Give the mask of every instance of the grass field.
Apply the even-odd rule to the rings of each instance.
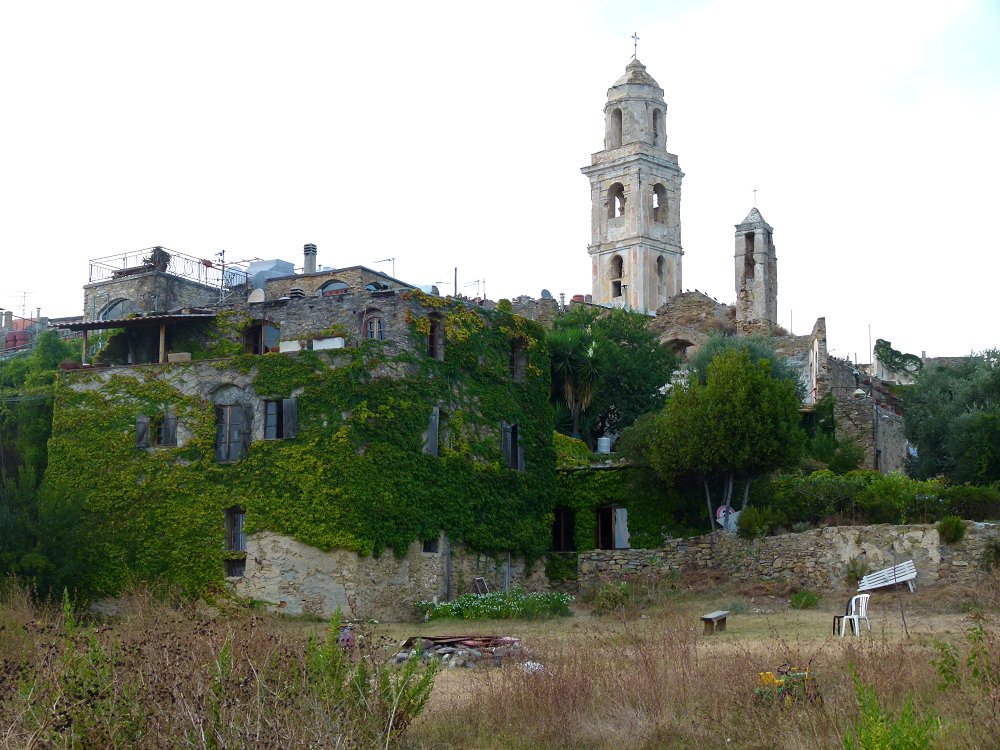
[[[598,615],[589,603],[577,603],[572,617],[535,621],[394,623],[373,625],[365,641],[368,688],[350,693],[355,665],[307,640],[324,634],[324,623],[271,616],[238,607],[164,603],[141,593],[128,600],[119,619],[86,626],[74,623],[59,606],[34,606],[22,590],[8,587],[0,611],[0,747],[227,747],[378,747],[504,750],[559,748],[837,748],[862,739],[859,747],[991,748],[1000,746],[1000,645],[997,623],[1000,586],[988,579],[979,589],[929,585],[916,592],[875,592],[870,609],[873,633],[839,638],[830,634],[832,614],[842,612],[850,591],[823,597],[815,610],[790,609],[788,587],[764,581],[740,586],[704,577],[644,583],[642,598]],[[519,665],[438,671],[426,704],[415,691],[417,672],[401,681],[399,668],[382,666],[405,637],[423,634],[496,634],[517,636],[544,671],[527,674]],[[760,674],[783,665],[808,666],[823,701],[771,705],[754,698]],[[732,610],[725,633],[703,636],[700,614],[717,609]],[[859,684],[867,707],[859,709]]]

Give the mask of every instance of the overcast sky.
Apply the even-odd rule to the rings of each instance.
[[[303,243],[316,242],[320,266],[370,265],[394,256],[396,277],[418,284],[441,282],[447,294],[457,265],[460,292],[474,296],[484,280],[488,297],[590,292],[589,182],[579,171],[602,146],[605,94],[632,57],[632,32],[639,34],[638,57],[666,91],[668,147],[685,171],[682,194],[683,287],[734,301],[734,228],[756,203],[776,234],[781,324],[807,334],[817,316],[826,316],[832,353],[868,361],[868,331],[906,351],[951,356],[1000,345],[996,292],[1000,267],[1000,6],[997,0],[819,2],[742,0],[631,2],[229,2],[113,3],[93,1],[0,4],[0,307],[21,310],[55,316],[80,314],[88,259],[158,245],[204,259],[225,248],[229,260],[281,257],[301,266]]]

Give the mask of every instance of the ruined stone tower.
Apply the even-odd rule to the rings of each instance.
[[[681,244],[680,203],[682,174],[676,156],[667,152],[665,127],[666,105],[663,91],[636,58],[626,68],[626,72],[608,91],[608,100],[605,106],[605,149],[592,155],[591,165],[580,170],[590,179],[592,202],[592,236],[588,250],[592,258],[592,302],[644,311],[654,311],[681,290]]]
[[[740,334],[770,334],[777,323],[777,276],[775,247],[773,241],[773,229],[763,218],[755,206],[743,221],[736,226],[735,243],[736,316],[737,330]]]

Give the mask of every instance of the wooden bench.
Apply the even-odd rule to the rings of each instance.
[[[898,583],[906,582],[911,592],[915,590],[916,569],[913,561],[909,560],[897,565],[864,576],[859,583],[857,591],[864,591],[891,585]]]
[[[704,623],[704,628],[703,635],[709,635],[718,632],[726,631],[726,621],[729,611],[715,611],[702,616],[700,618]]]

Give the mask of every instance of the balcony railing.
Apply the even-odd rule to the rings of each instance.
[[[88,283],[122,278],[156,270],[211,287],[219,289],[224,295],[239,288],[245,288],[248,282],[247,270],[238,264],[221,263],[215,260],[198,258],[174,252],[162,247],[152,247],[141,250],[89,260]]]

